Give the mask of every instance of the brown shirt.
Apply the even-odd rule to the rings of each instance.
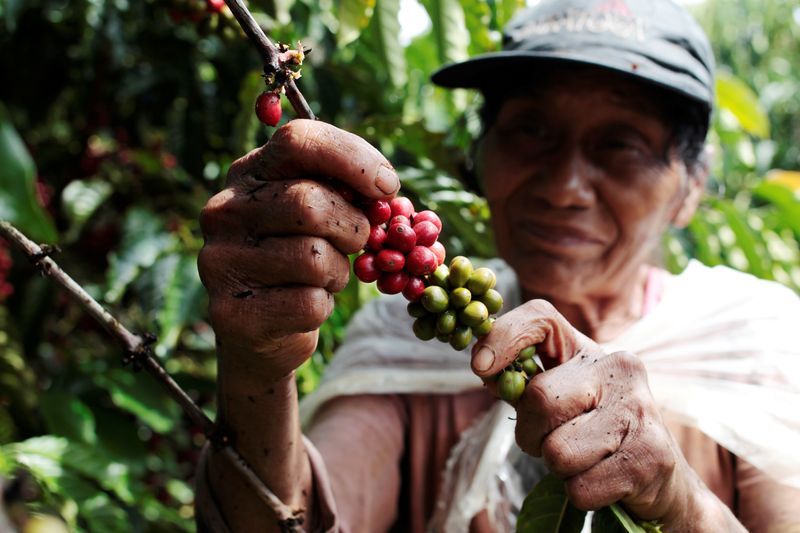
[[[372,395],[340,397],[322,407],[307,433],[324,461],[336,508],[336,519],[342,531],[423,531],[432,513],[449,453],[463,431],[496,400],[485,389],[459,394]],[[706,484],[737,516],[751,532],[800,532],[800,491],[779,485],[749,464],[739,459],[697,430],[667,422],[687,460]],[[479,515],[472,523],[471,532],[492,531],[484,516]],[[329,526],[334,517],[326,517]]]
[[[310,531],[334,531],[375,533],[384,531],[423,532],[433,510],[450,450],[458,441],[462,432],[496,401],[486,390],[477,390],[459,394],[367,395],[338,397],[320,408],[307,434],[314,482],[315,502],[307,517]],[[748,530],[755,533],[800,533],[800,490],[780,485],[748,463],[736,457],[699,431],[667,421],[688,462],[719,499],[731,508]],[[206,449],[198,469],[196,501],[198,532],[229,532],[223,509],[207,480],[207,457],[211,449]],[[493,531],[484,512],[473,519],[469,532],[488,533]]]

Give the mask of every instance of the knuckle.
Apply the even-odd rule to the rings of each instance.
[[[208,290],[213,283],[213,282],[219,263],[215,246],[207,244],[205,244],[201,249],[198,255],[198,271],[201,281]]]
[[[322,288],[310,288],[302,291],[298,298],[298,311],[303,318],[301,327],[308,331],[319,328],[328,317],[333,309],[333,299],[331,294],[326,290]]]
[[[551,303],[546,300],[542,299],[535,299],[531,300],[525,304],[529,309],[539,314],[543,315],[547,315],[556,314],[557,312],[555,308]]]
[[[217,226],[221,224],[226,216],[229,215],[230,205],[234,192],[230,189],[225,189],[210,198],[200,212],[199,220],[202,233],[207,238],[214,233]]]
[[[603,499],[600,495],[602,494],[602,488],[595,485],[580,475],[569,478],[565,481],[565,486],[568,498],[573,505],[578,509],[586,511],[598,509],[602,504]]]

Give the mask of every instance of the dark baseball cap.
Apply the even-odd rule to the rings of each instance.
[[[508,75],[535,76],[537,67],[544,62],[564,62],[599,66],[669,89],[712,107],[714,96],[714,58],[707,36],[690,14],[682,7],[670,0],[541,0],[538,4],[524,9],[515,14],[504,30],[502,51],[483,54],[462,62],[446,65],[432,75],[432,82],[443,87],[484,89],[498,83],[507,83]]]

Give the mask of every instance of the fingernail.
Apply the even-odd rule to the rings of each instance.
[[[381,165],[378,170],[375,184],[383,193],[388,195],[396,192],[399,188],[399,180],[395,171],[393,168]]]
[[[491,368],[494,362],[495,356],[494,352],[489,347],[482,347],[476,354],[473,359],[473,368],[478,372],[484,372]]]

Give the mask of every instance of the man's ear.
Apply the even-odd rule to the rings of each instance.
[[[698,207],[703,195],[709,173],[710,147],[706,147],[700,159],[692,171],[687,170],[687,182],[684,197],[682,202],[672,219],[673,226],[680,228],[685,227],[691,220]]]

